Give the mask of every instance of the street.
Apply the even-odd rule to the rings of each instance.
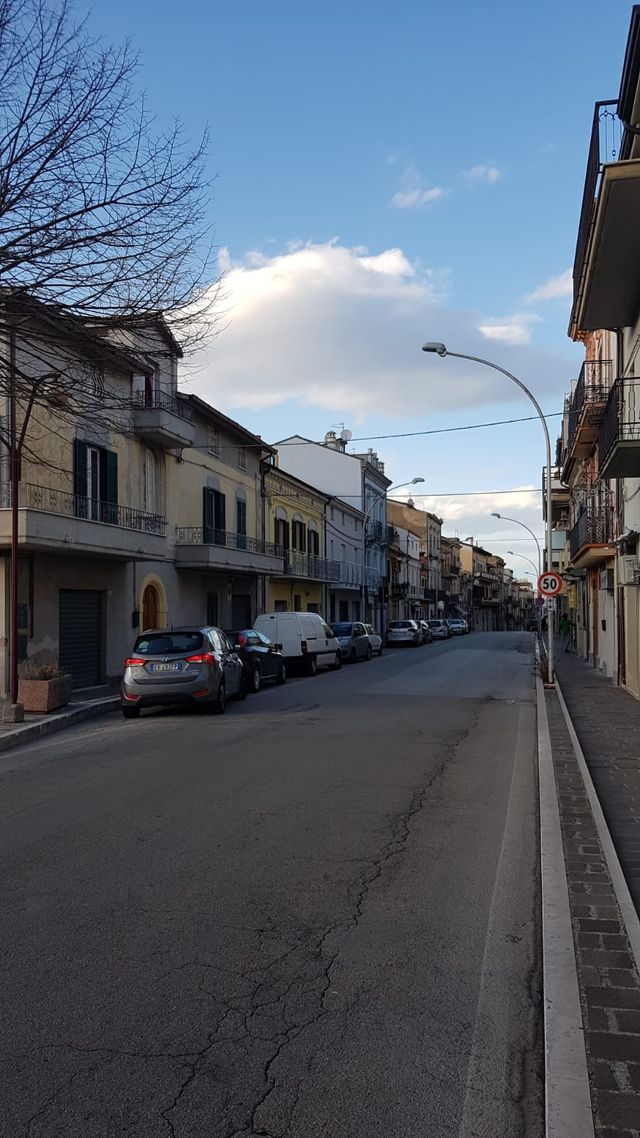
[[[129,723],[114,715],[1,756],[2,1134],[3,1138],[244,1138],[253,1135],[295,1138],[510,1138],[542,1135],[535,706],[533,638],[525,633],[475,633],[446,642],[385,652],[382,658],[265,689],[220,717],[162,711]]]

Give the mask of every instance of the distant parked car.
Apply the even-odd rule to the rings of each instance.
[[[315,675],[319,666],[327,666],[332,669],[340,669],[342,662],[340,647],[330,628],[318,613],[281,611],[257,615],[255,622],[256,630],[263,633],[273,644],[280,644],[288,665],[302,667],[309,675]]]
[[[452,634],[450,629],[446,620],[440,619],[430,619],[428,622],[430,628],[434,639],[442,640],[450,638]]]
[[[372,647],[372,652],[380,657],[383,653],[383,640],[380,634],[375,631],[372,625],[368,624],[365,624],[365,630]]]
[[[447,623],[451,631],[452,635],[465,635],[470,631],[465,620],[458,618],[452,618],[447,620]]]
[[[371,659],[373,652],[372,646],[366,632],[365,625],[360,621],[335,622],[332,627],[332,631],[340,646],[340,652],[343,660],[353,663],[362,659]]]
[[[417,622],[421,632],[423,644],[433,642],[433,637],[432,632],[427,621],[425,620],[420,620]]]
[[[408,644],[417,647],[421,644],[421,634],[417,622],[411,619],[397,620],[389,622],[386,633],[385,641],[387,646],[404,644]]]
[[[243,663],[248,690],[254,693],[258,692],[264,681],[272,680],[279,684],[285,684],[287,676],[285,657],[279,645],[275,645],[262,633],[254,629],[245,629],[226,633]]]
[[[242,662],[224,632],[214,626],[148,630],[136,639],[131,655],[125,661],[121,692],[121,705],[124,718],[137,718],[142,707],[203,704],[216,714],[223,714],[228,697],[246,698],[247,686]]]

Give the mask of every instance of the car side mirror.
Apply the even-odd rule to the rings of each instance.
[[[273,647],[276,651],[282,651],[283,647],[284,646],[280,643],[275,643],[274,642]]]

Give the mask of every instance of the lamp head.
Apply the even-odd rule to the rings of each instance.
[[[439,356],[443,357],[447,355],[447,348],[442,342],[427,342],[422,345],[422,350],[426,352],[438,354]]]
[[[500,514],[496,512],[492,512],[490,516],[500,519],[501,517],[501,515]]]
[[[424,483],[425,479],[423,477],[417,476],[412,479],[410,484],[413,484]]]

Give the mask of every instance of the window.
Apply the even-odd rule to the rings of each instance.
[[[304,553],[306,549],[306,532],[304,522],[300,519],[294,518],[292,525],[292,546],[293,550]]]
[[[286,601],[282,600],[276,600],[274,603],[274,612],[286,612],[288,608]]]
[[[237,464],[240,469],[245,470],[247,469],[247,450],[243,447],[239,447],[237,451]]]
[[[301,594],[294,594],[293,601],[294,611],[299,612],[302,610]]]
[[[319,613],[319,605],[316,603],[307,603],[307,611],[311,613]]]
[[[207,544],[226,544],[226,500],[224,494],[208,487],[203,487],[203,542]]]
[[[318,531],[310,526],[307,531],[308,551],[309,555],[312,556],[318,557],[320,553],[319,539],[319,535]]]
[[[245,549],[247,544],[246,540],[247,526],[247,509],[245,499],[238,498],[236,501],[236,522],[237,544],[238,549]]]
[[[209,427],[208,436],[208,453],[216,457],[220,457],[220,438],[216,428]]]
[[[341,622],[345,622],[349,620],[349,601],[339,600],[339,619]]]
[[[91,445],[80,439],[75,439],[73,456],[74,512],[76,516],[110,524],[118,524],[118,458],[117,454],[102,447]]]
[[[285,517],[276,517],[274,521],[274,540],[275,544],[283,549],[288,551],[290,546],[289,533],[289,524]]]

